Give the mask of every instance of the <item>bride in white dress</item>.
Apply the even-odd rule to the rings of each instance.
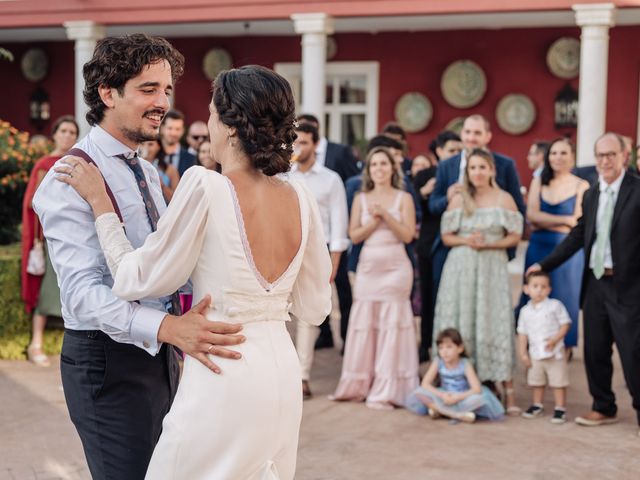
[[[301,380],[297,355],[284,323],[292,317],[319,326],[331,309],[330,275],[331,266],[317,206],[310,192],[299,184],[278,179],[274,175],[288,170],[293,138],[294,102],[287,82],[267,68],[251,66],[221,73],[215,81],[209,123],[213,157],[222,165],[222,174],[192,166],[184,175],[165,214],[141,248],[133,250],[107,196],[98,169],[73,156],[57,171],[74,175],[61,175],[59,179],[73,186],[93,207],[99,239],[114,280],[113,293],[126,300],[169,295],[191,278],[193,283],[194,304],[210,293],[214,303],[207,316],[210,320],[242,324],[246,342],[233,348],[243,356],[238,360],[214,358],[222,373],[218,376],[198,361],[187,355],[177,395],[163,423],[163,430],[147,471],[146,479],[215,480],[293,480],[302,407]]]

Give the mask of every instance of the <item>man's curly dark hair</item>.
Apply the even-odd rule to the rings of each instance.
[[[165,38],[155,37],[140,33],[116,37],[108,37],[99,41],[96,46],[92,59],[84,65],[83,70],[85,85],[83,93],[84,99],[89,109],[86,115],[87,122],[91,125],[99,124],[103,120],[106,107],[99,95],[98,88],[104,86],[116,88],[122,96],[126,82],[140,74],[145,66],[166,60],[171,68],[172,79],[174,83],[182,76],[184,68],[184,58]]]

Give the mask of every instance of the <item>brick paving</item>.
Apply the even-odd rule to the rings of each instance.
[[[550,424],[548,414],[540,419],[509,418],[498,423],[451,424],[447,421],[417,417],[401,409],[390,412],[369,410],[363,404],[330,402],[327,398],[337,383],[341,361],[338,349],[317,351],[311,385],[315,396],[305,403],[298,460],[297,480],[521,479],[527,480],[568,479],[637,479],[640,471],[640,439],[617,357],[613,383],[620,409],[620,423],[596,428],[579,427],[572,422],[559,426]],[[26,362],[0,361],[0,480],[83,480],[90,479],[78,437],[68,417],[60,381],[58,357],[50,368],[38,368]],[[590,407],[581,355],[578,350],[570,366],[571,384],[568,395],[568,415],[570,420]],[[528,405],[530,392],[523,387],[524,372],[519,371],[515,381],[518,401],[523,408]],[[553,408],[551,392],[546,393],[547,412]],[[516,284],[518,264],[513,267]]]
[[[305,403],[300,443],[297,480],[376,479],[455,479],[460,478],[485,479],[637,479],[640,466],[640,443],[628,394],[617,364],[614,386],[619,399],[621,423],[597,428],[586,428],[570,423],[560,426],[550,425],[548,416],[534,420],[510,418],[503,422],[453,425],[446,421],[417,417],[404,410],[389,412],[372,411],[361,404],[330,402],[326,397],[336,385],[341,360],[337,350],[318,351],[312,381],[314,398]],[[0,361],[0,426],[0,480],[83,480],[89,478],[80,443],[66,411],[58,370],[59,360],[54,357],[52,368],[40,369],[26,362]],[[569,390],[568,415],[572,417],[589,407],[582,362],[579,356],[571,364],[572,385]],[[529,392],[520,386],[518,393],[519,404],[524,407],[529,401]],[[547,392],[546,407],[553,408],[551,392]],[[523,372],[517,376],[521,386]]]

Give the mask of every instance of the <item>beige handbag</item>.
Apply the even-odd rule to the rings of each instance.
[[[45,264],[44,247],[43,240],[38,234],[39,228],[39,223],[37,217],[35,219],[34,231],[35,237],[33,246],[29,253],[26,270],[30,274],[36,276],[44,276],[46,266]]]

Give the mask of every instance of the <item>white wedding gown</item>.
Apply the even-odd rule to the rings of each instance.
[[[315,200],[306,188],[292,181],[300,204],[302,240],[296,256],[281,277],[271,284],[266,281],[255,267],[233,185],[225,176],[194,166],[185,173],[167,210],[158,224],[158,230],[149,236],[141,248],[133,251],[115,214],[101,215],[96,222],[99,238],[115,282],[112,290],[119,297],[129,300],[168,295],[192,278],[195,304],[206,294],[211,294],[214,306],[207,315],[210,320],[243,324],[244,343],[234,348],[242,354],[241,360],[212,359],[223,371],[218,376],[187,355],[182,377],[174,403],[163,422],[163,430],[145,477],[152,480],[286,480],[294,478],[299,430],[302,411],[301,379],[298,357],[284,323],[292,317],[318,326],[328,314],[331,307],[330,275],[331,265]]]

